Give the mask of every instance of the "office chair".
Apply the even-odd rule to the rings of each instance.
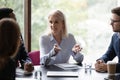
[[[33,65],[40,65],[40,51],[38,50],[36,51],[32,51],[28,53],[28,54],[32,61]]]

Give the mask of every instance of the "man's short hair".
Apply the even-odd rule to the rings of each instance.
[[[8,15],[14,11],[10,8],[0,8],[0,19],[5,18],[9,18],[10,16]]]
[[[118,14],[116,15],[120,16],[120,7],[115,7],[117,8],[114,8],[110,11],[114,14]]]

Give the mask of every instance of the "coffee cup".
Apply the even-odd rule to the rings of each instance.
[[[109,75],[114,75],[116,72],[116,62],[110,61],[108,61],[107,64],[107,70]]]

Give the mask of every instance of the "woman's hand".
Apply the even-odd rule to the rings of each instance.
[[[54,55],[56,55],[61,49],[58,44],[54,44],[54,46],[53,47],[56,54]]]
[[[79,53],[82,49],[79,44],[75,44],[72,49],[72,50],[75,54]]]

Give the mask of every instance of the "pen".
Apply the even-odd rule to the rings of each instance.
[[[23,62],[26,63],[32,63],[27,60],[28,61],[26,61],[22,59]]]

